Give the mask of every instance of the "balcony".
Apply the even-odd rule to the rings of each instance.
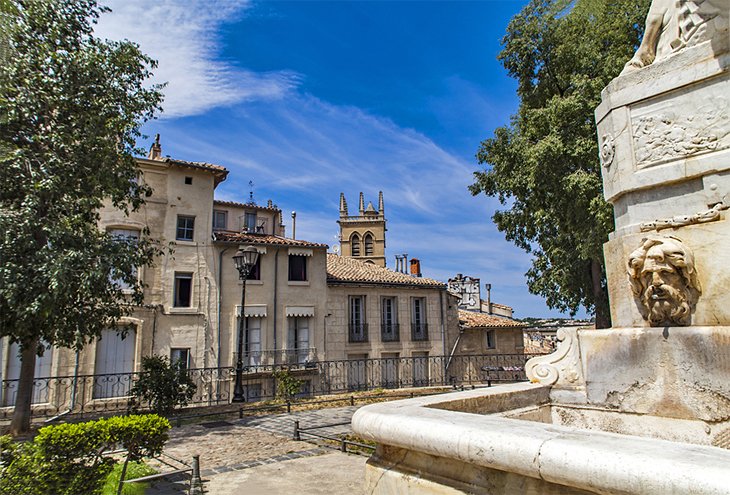
[[[316,348],[311,347],[296,349],[287,349],[252,351],[244,353],[243,358],[243,365],[246,372],[259,372],[264,371],[264,368],[274,365],[300,365],[305,367],[317,361],[316,352]],[[235,367],[237,362],[237,354],[234,352],[232,366]]]
[[[395,323],[381,323],[381,340],[384,342],[395,342],[399,341],[399,324]]]
[[[411,323],[411,341],[428,341],[428,325],[425,323]]]
[[[368,340],[368,325],[365,323],[350,323],[349,328],[348,334],[350,343],[367,342]]]

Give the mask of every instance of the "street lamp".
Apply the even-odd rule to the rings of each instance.
[[[245,398],[242,381],[243,363],[243,350],[245,315],[245,299],[246,281],[251,271],[256,264],[259,254],[258,250],[251,245],[246,247],[241,247],[233,257],[234,263],[239,273],[239,277],[243,282],[241,298],[241,313],[239,322],[237,352],[236,371],[234,395],[231,402],[244,402]]]

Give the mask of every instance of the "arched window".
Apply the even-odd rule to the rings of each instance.
[[[373,243],[374,245],[373,236],[370,234],[366,234],[364,238],[364,244],[365,256],[373,256]]]
[[[350,242],[351,248],[351,255],[354,257],[358,257],[361,255],[360,252],[360,240],[359,236],[356,233],[351,236]]]

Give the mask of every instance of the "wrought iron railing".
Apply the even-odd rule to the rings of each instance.
[[[245,366],[243,376],[247,400],[252,401],[275,398],[277,384],[272,372],[286,368],[302,382],[301,395],[314,396],[368,389],[437,386],[468,386],[499,382],[525,381],[524,364],[533,355],[519,354],[503,354],[440,356],[424,356],[326,361],[302,360],[304,350],[278,350],[282,362]],[[37,378],[34,382],[32,414],[37,417],[50,417],[69,411],[70,415],[79,416],[126,412],[130,405],[129,391],[138,377],[139,373],[69,376]],[[198,388],[190,403],[191,407],[231,403],[236,367],[219,368],[189,369],[188,373]],[[17,380],[3,380],[0,384],[0,419],[10,419],[17,390]],[[314,348],[306,348],[307,355],[313,355]]]
[[[349,325],[349,330],[348,334],[349,338],[349,342],[353,343],[362,342],[368,342],[368,323],[352,323],[352,321]]]
[[[425,323],[411,323],[411,337],[412,341],[428,341],[428,325]]]
[[[381,323],[381,341],[386,342],[395,342],[399,341],[399,324],[395,323]]]

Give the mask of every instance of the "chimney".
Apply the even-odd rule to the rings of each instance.
[[[151,146],[148,155],[148,159],[156,160],[160,160],[161,158],[160,134],[156,134],[154,143]]]
[[[487,299],[487,310],[488,314],[492,314],[491,293],[491,285],[492,284],[489,283],[485,284]]]
[[[420,264],[420,260],[416,259],[417,258],[412,258],[410,261],[410,272],[411,276],[418,277],[422,277],[421,269]]]
[[[296,239],[296,211],[292,211],[291,213],[292,221],[292,239]]]

